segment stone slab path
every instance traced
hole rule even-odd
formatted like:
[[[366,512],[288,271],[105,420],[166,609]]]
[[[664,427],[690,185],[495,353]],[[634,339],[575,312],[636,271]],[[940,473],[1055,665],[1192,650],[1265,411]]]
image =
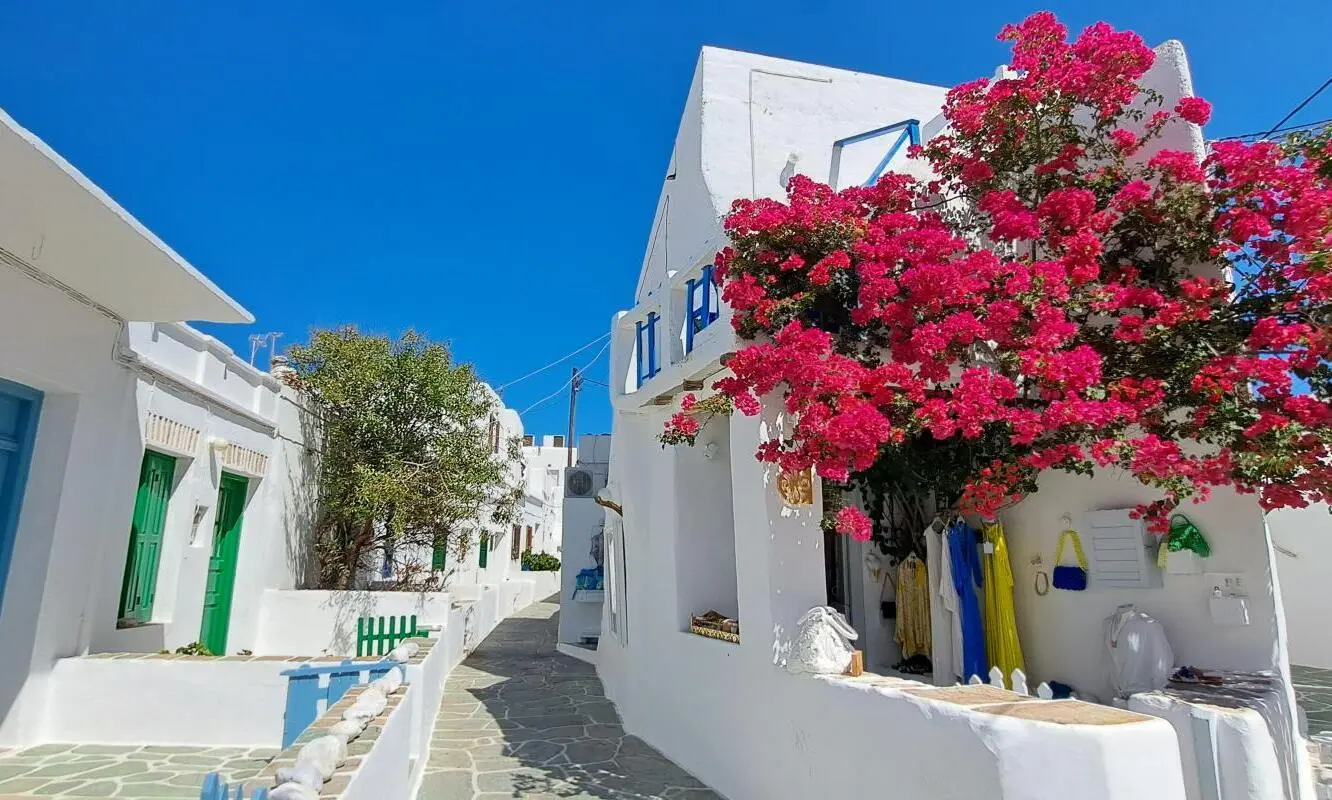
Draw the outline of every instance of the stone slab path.
[[[603,800],[621,799],[720,800],[720,797],[641,740],[625,733],[613,704],[607,701],[592,666],[556,652],[558,604],[538,602],[502,623],[449,677],[436,722],[425,776],[417,800],[500,800],[508,797],[529,800]]]
[[[1332,670],[1303,666],[1291,665],[1292,680],[1298,703],[1305,713],[1308,723],[1308,732],[1310,736],[1326,731],[1332,731]]]
[[[277,748],[161,746],[124,746],[85,744],[47,744],[0,755],[0,800],[40,797],[51,798],[115,798],[126,800],[197,799],[206,773],[219,770],[228,781],[255,779],[277,753]]]

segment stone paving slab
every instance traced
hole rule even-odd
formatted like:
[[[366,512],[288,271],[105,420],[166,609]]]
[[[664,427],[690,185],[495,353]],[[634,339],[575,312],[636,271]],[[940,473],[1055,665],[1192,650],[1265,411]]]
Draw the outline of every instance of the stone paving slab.
[[[1306,666],[1292,665],[1291,669],[1293,686],[1297,697],[1298,705],[1304,710],[1308,723],[1308,734],[1314,735],[1324,731],[1332,731],[1332,670],[1322,669]]]
[[[157,800],[164,798],[198,800],[205,774],[218,770],[228,782],[255,780],[277,752],[276,748],[105,745],[68,743],[43,745],[20,750],[10,750],[0,755],[0,800],[35,797],[92,799]]]
[[[503,622],[449,677],[436,720],[425,775],[417,800],[621,800],[722,800],[719,796],[640,739],[626,733],[592,666],[556,652],[558,604],[538,602]]]

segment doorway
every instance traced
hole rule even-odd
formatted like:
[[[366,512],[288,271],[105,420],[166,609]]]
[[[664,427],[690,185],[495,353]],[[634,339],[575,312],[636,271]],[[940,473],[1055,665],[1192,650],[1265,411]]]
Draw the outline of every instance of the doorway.
[[[214,655],[225,655],[245,502],[248,488],[248,479],[223,472],[220,483],[211,555],[209,560],[200,637],[200,641]]]
[[[0,602],[3,601],[5,583],[11,560],[30,462],[34,445],[42,394],[34,389],[0,379]]]

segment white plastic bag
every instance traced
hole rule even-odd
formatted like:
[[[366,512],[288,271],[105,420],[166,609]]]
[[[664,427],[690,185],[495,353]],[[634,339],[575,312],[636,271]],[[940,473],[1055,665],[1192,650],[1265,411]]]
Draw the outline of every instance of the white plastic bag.
[[[403,671],[400,666],[395,666],[389,670],[382,676],[371,682],[371,685],[378,687],[388,696],[394,694],[401,686],[404,680]]]
[[[366,725],[366,720],[362,719],[344,719],[329,728],[330,735],[338,737],[349,743],[353,741],[360,736]]]
[[[1154,618],[1130,604],[1121,606],[1110,617],[1106,618],[1104,627],[1110,664],[1110,675],[1116,697],[1126,697],[1135,693],[1159,690],[1166,686],[1173,668],[1174,656],[1162,625]]]
[[[369,685],[356,699],[353,704],[352,709],[360,708],[371,711],[371,717],[378,716],[385,708],[387,704],[387,696],[380,687]],[[344,719],[348,718],[344,714]]]
[[[420,649],[419,644],[413,641],[405,641],[400,644],[391,651],[388,656],[389,659],[403,663],[409,661]]]
[[[809,675],[826,674],[842,674],[848,669],[854,650],[850,643],[858,638],[858,634],[840,613],[829,607],[814,607],[801,617],[787,662],[787,668],[790,672]]]

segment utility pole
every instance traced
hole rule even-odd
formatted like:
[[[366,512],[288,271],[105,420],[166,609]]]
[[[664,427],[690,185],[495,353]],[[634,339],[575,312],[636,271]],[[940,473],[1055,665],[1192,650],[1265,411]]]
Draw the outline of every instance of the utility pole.
[[[576,398],[583,381],[579,373],[579,369],[575,366],[572,371],[572,377],[570,383],[570,392],[568,429],[566,441],[567,455],[567,466],[573,467],[573,439],[575,431],[576,407]]]

